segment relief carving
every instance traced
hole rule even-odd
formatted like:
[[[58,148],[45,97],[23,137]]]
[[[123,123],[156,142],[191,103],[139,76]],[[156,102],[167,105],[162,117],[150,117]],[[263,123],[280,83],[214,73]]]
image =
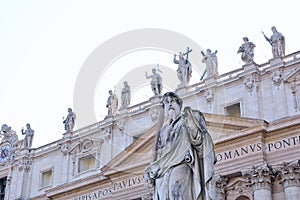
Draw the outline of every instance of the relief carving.
[[[255,88],[258,93],[259,87],[259,77],[257,73],[254,73],[245,77],[244,78],[244,84],[247,91],[251,93],[251,91],[252,93]]]
[[[214,94],[212,90],[207,89],[204,94],[205,100],[206,98],[206,103],[208,104],[212,104],[212,103],[214,99]]]
[[[152,122],[156,122],[158,118],[159,114],[159,112],[158,108],[150,108],[149,112],[150,120],[151,118]]]
[[[224,199],[236,199],[240,197],[241,195],[244,196],[248,197],[250,200],[254,199],[252,198],[253,194],[252,187],[251,183],[248,178],[240,177],[235,178],[231,179],[225,187],[226,198]]]
[[[272,77],[273,84],[279,88],[280,84],[281,85],[283,78],[282,79],[282,74],[280,70],[276,70],[278,71],[273,72]]]

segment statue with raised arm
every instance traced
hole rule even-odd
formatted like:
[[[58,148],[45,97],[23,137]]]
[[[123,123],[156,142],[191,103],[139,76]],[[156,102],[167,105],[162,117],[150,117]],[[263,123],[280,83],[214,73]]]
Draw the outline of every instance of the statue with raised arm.
[[[116,94],[113,93],[112,90],[109,90],[109,97],[108,97],[106,106],[108,110],[108,117],[113,116],[115,116],[117,112],[118,106],[118,99],[116,95]]]
[[[152,161],[145,171],[144,180],[147,181],[147,186],[154,186],[154,200],[174,200],[178,199],[187,200],[216,200],[214,178],[214,165],[216,161],[214,150],[214,145],[211,137],[207,130],[205,120],[203,114],[198,110],[194,110],[189,107],[185,107],[182,113],[182,100],[174,92],[169,92],[164,94],[162,99],[163,107],[162,111],[166,119],[160,118],[159,123],[155,137],[154,154]]]
[[[30,125],[28,122],[26,125],[26,130],[24,131],[23,127],[21,131],[22,135],[25,135],[25,137],[23,141],[23,147],[27,149],[30,149],[32,147],[32,143],[34,134],[34,130],[30,128],[32,127]]]
[[[188,59],[188,55],[192,50],[191,51],[188,47],[187,50],[187,52],[185,53],[180,52],[178,56],[179,58],[179,60],[176,59],[177,55],[175,53],[174,56],[173,62],[176,64],[178,64],[177,74],[179,81],[180,79],[180,83],[179,87],[182,87],[187,86],[190,81],[190,79],[192,75],[192,68],[191,64]]]
[[[217,51],[217,49],[213,54],[210,49],[207,49],[206,54],[202,51],[201,52],[204,57],[202,60],[203,63],[206,63],[206,66],[207,78],[213,77],[217,77],[218,75],[218,60],[216,55]]]
[[[71,133],[73,130],[75,123],[76,116],[74,112],[73,112],[71,108],[68,108],[68,114],[66,118],[63,122],[65,126],[65,129],[67,133]]]
[[[263,32],[262,32],[265,38],[270,44],[272,47],[272,53],[274,58],[276,57],[280,57],[285,56],[285,39],[283,35],[277,31],[276,27],[274,25],[271,29],[273,33],[269,39]]]
[[[124,81],[124,86],[121,92],[121,100],[122,108],[127,108],[130,104],[131,97],[131,93],[130,86],[129,86],[127,81]]]
[[[149,75],[148,77],[147,71],[145,74],[147,79],[151,79],[151,88],[155,96],[157,95],[161,95],[163,85],[162,87],[162,79],[161,77],[155,68],[153,68],[152,71],[152,75]]]
[[[242,53],[241,58],[246,64],[249,64],[255,62],[253,61],[254,53],[254,48],[256,47],[254,43],[248,41],[250,40],[246,37],[243,37],[244,45],[243,43],[241,47],[240,45],[238,52],[236,53]]]

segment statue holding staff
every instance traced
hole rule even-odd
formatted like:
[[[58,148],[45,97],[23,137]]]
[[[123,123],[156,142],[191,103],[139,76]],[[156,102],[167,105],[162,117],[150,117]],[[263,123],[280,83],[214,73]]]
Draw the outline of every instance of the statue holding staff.
[[[274,25],[271,29],[273,33],[269,39],[263,32],[262,32],[265,38],[270,44],[272,47],[272,53],[274,58],[276,57],[280,57],[285,56],[285,39],[283,35],[277,31],[276,27]]]
[[[182,100],[174,92],[169,92],[163,95],[162,104],[163,108],[158,122],[157,131],[155,137],[153,158],[144,175],[146,181],[154,186],[154,200],[163,200],[168,199],[173,200],[178,199],[201,200],[215,200],[215,185],[213,180],[215,159],[214,146],[211,136],[207,131],[205,120],[203,114],[198,110],[194,110],[189,107],[185,107],[183,113],[181,112],[182,106]],[[166,120],[164,121],[162,116],[165,116]]]
[[[184,53],[180,52],[178,56],[179,58],[179,60],[176,59],[177,55],[175,53],[174,56],[173,62],[176,64],[178,64],[177,74],[179,81],[180,79],[180,83],[179,87],[182,87],[187,86],[190,81],[190,79],[192,75],[192,68],[191,64],[188,59],[188,55],[192,50],[191,48],[190,50],[188,46],[187,51],[188,52]],[[185,57],[186,55],[186,59]]]

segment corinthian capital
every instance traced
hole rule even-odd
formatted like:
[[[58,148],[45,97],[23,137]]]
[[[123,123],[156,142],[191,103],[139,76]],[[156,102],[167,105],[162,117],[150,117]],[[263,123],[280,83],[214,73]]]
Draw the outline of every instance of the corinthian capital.
[[[270,190],[271,188],[271,181],[274,176],[273,176],[274,174],[272,168],[266,163],[263,164],[259,166],[253,166],[252,169],[242,171],[242,175],[245,176],[250,179],[251,183],[254,187],[254,190],[262,189],[266,189]]]
[[[284,162],[275,168],[275,170],[278,174],[281,180],[279,181],[285,186],[283,187],[296,186],[300,186],[300,160],[295,160],[297,161],[288,162],[290,163]]]

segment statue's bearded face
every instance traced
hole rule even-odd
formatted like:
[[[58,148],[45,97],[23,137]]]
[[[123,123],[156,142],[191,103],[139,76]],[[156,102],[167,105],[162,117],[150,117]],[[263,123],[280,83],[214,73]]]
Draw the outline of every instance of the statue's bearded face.
[[[167,97],[164,101],[164,106],[166,115],[167,113],[167,118],[168,120],[172,120],[172,121],[176,119],[180,113],[181,108],[180,103],[179,105],[175,98],[168,96],[170,97]]]

